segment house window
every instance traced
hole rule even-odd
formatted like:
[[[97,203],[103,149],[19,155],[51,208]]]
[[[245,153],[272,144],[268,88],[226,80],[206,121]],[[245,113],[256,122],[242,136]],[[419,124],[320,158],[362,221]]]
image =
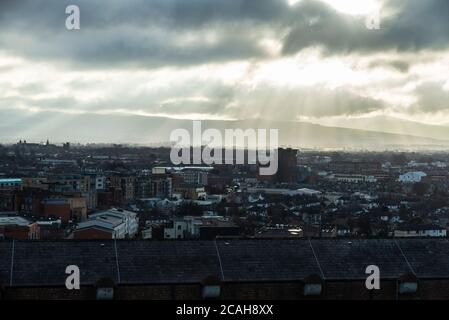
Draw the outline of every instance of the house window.
[[[417,282],[401,282],[399,286],[399,293],[402,294],[407,294],[416,293],[417,291],[417,286],[418,288]]]
[[[112,300],[113,298],[114,293],[114,289],[112,288],[97,288],[96,295],[96,299],[99,300]]]
[[[202,291],[202,295],[203,299],[211,299],[218,298],[220,297],[221,289],[220,285],[207,285],[203,287]]]
[[[319,296],[321,293],[322,289],[322,285],[320,284],[305,284],[304,289],[304,295],[307,296]]]
[[[202,286],[201,293],[203,299],[216,299],[220,298],[221,292],[221,282],[219,278],[215,276],[208,276],[201,282]]]
[[[310,275],[304,279],[304,285],[303,292],[304,296],[317,296],[321,295],[322,291],[322,278],[317,275]]]
[[[405,274],[400,277],[399,280],[399,287],[398,289],[400,294],[412,294],[417,292],[418,288],[418,280],[416,276],[417,275],[412,274],[408,273],[410,274]]]
[[[109,278],[103,278],[99,280],[98,280],[95,287],[96,287],[96,292],[95,292],[97,301],[98,300],[113,300],[114,298],[114,287],[115,285],[113,280]]]

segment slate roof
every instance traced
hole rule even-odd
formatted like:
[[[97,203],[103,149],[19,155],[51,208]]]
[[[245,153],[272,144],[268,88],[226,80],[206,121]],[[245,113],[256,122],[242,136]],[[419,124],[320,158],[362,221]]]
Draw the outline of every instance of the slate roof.
[[[427,241],[412,239],[402,240],[398,240],[400,246],[417,276],[423,278],[449,278],[449,240],[431,241]]]
[[[211,275],[220,277],[220,268],[216,248],[214,242],[208,241],[117,241],[117,253],[120,271],[120,277],[121,283],[196,283]]]
[[[81,284],[92,284],[102,277],[109,277],[115,280],[117,277],[116,258],[113,241],[105,242],[89,241],[85,242],[77,241],[40,241],[36,242],[28,241],[15,241],[12,269],[12,282],[10,276],[7,283],[8,285],[11,281],[14,286],[23,286],[32,285],[43,286],[64,285],[66,277],[65,270],[68,265],[77,265],[80,269],[80,274]],[[11,268],[12,246],[12,242],[9,242],[8,266],[6,271],[0,271],[0,275],[6,272],[10,273]],[[4,260],[1,256],[0,260]]]
[[[319,269],[308,241],[286,240],[233,240],[231,241],[217,241],[217,245],[219,250],[225,281],[279,281],[295,279],[302,279],[312,274],[320,274]]]
[[[207,276],[217,276],[226,282],[245,281],[299,281],[313,274],[319,275],[326,280],[349,280],[366,279],[365,268],[371,264],[379,266],[382,279],[396,279],[407,273],[415,273],[419,279],[432,278],[449,280],[449,239],[374,239],[370,240],[324,239],[307,240],[303,239],[222,239],[215,241],[183,241],[107,240],[102,241],[86,240],[52,241],[0,241],[0,286],[64,286],[66,277],[65,268],[73,263],[81,268],[81,285],[94,285],[100,278],[107,277],[121,284],[200,283]]]
[[[370,265],[375,265],[379,267],[381,273],[381,277],[386,279],[397,278],[403,274],[412,272],[398,247],[397,243],[393,240],[381,240],[374,239],[370,240],[361,240],[331,241],[311,240],[315,253],[323,271],[325,279],[366,279],[367,275],[365,273],[366,267]],[[449,251],[449,242],[447,248]]]

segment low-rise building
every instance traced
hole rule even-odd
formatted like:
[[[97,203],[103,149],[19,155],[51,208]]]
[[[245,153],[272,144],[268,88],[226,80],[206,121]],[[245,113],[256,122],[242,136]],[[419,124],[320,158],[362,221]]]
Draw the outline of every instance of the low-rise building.
[[[73,239],[122,239],[126,238],[126,228],[123,220],[116,218],[108,216],[105,216],[94,219],[90,219],[86,221],[79,223],[76,230],[73,233]]]
[[[22,187],[22,179],[14,178],[12,179],[0,179],[0,190],[20,190]]]
[[[79,197],[60,197],[62,198],[47,199],[42,202],[43,208],[42,215],[45,217],[49,217],[60,218],[63,224],[67,224],[71,220],[77,221],[81,221],[85,219],[87,215],[87,209],[86,202],[85,198]]]
[[[447,237],[447,231],[445,228],[434,225],[404,225],[394,230],[394,237]]]
[[[341,182],[354,183],[361,183],[366,182],[373,183],[377,181],[377,180],[374,176],[370,175],[355,174],[351,174],[347,173],[349,174],[335,174],[330,176],[329,179]]]
[[[240,232],[239,227],[227,219],[221,216],[203,216],[199,217],[193,216],[184,216],[186,217],[174,219],[168,222],[163,220],[161,223],[152,223],[147,229],[142,232],[142,237],[149,239],[164,239],[168,240],[173,239],[193,239],[210,240],[222,236],[238,236]]]
[[[180,194],[181,194],[184,199],[188,199],[193,200],[203,199],[207,197],[207,194],[204,187],[199,187],[195,185],[185,184],[183,183],[173,188],[173,193]]]
[[[79,223],[74,233],[74,239],[117,239],[134,238],[138,232],[138,218],[136,213],[120,209],[112,209],[101,212],[90,215],[86,221]]]
[[[36,222],[32,222],[16,214],[12,213],[2,213],[0,216],[0,239],[23,240],[35,240],[40,238],[39,233],[39,227]]]
[[[421,182],[421,180],[422,178],[427,176],[427,174],[421,171],[418,171],[414,172],[408,172],[399,176],[398,181],[404,183],[414,183]]]

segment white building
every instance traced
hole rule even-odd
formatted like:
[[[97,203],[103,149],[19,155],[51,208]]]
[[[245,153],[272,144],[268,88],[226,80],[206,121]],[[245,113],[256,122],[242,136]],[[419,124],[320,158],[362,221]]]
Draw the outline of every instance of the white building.
[[[105,190],[106,188],[106,177],[104,176],[96,176],[95,179],[95,190]]]
[[[85,228],[92,225],[99,223],[103,225],[103,227],[107,227],[114,230],[114,238],[120,239],[125,238],[133,238],[138,232],[138,221],[137,213],[120,209],[113,208],[109,210],[97,213],[90,215],[88,220],[83,222],[78,225],[78,229]]]
[[[394,237],[447,237],[447,232],[445,228],[433,225],[410,225],[408,226],[403,226],[394,231]]]
[[[256,187],[252,188],[247,188],[247,193],[258,194],[279,195],[283,195],[294,196],[298,195],[313,196],[318,196],[322,194],[321,192],[316,190],[305,188],[298,189],[294,190],[278,188],[263,188]]]
[[[126,226],[123,220],[121,219],[109,216],[100,216],[93,219],[90,219],[83,222],[79,223],[75,232],[75,233],[90,229],[95,230],[105,231],[110,233],[112,239],[123,239],[127,238],[127,231]]]
[[[354,183],[360,183],[367,182],[372,183],[377,182],[377,180],[374,176],[370,176],[358,174],[334,174],[329,177],[329,179],[341,182]]]
[[[167,239],[182,239],[186,237],[188,231],[188,225],[187,221],[179,219],[180,220],[177,220],[173,221],[173,226],[170,228],[164,228],[164,238]]]
[[[1,189],[6,188],[18,188],[22,187],[22,179],[0,179],[0,187]]]
[[[211,216],[185,216],[179,219],[175,219],[170,227],[164,227],[164,239],[173,239],[196,238],[200,237],[200,227],[216,224],[225,224],[230,223],[228,219],[221,216],[209,215]]]
[[[423,177],[427,176],[427,174],[421,171],[417,171],[415,172],[408,172],[399,176],[398,181],[404,183],[415,183],[420,182]]]

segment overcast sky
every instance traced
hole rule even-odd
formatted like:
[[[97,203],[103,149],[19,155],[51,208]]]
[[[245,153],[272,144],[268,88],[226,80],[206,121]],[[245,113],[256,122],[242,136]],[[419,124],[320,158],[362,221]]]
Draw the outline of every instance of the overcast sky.
[[[52,110],[67,113],[82,113],[156,115],[187,119],[236,119],[259,118],[310,121],[331,124],[341,118],[387,115],[434,124],[449,123],[449,0],[170,0],[69,0],[0,0],[0,109],[19,110],[24,113]],[[65,27],[65,7],[70,4],[77,4],[81,11],[81,31],[68,31]],[[374,12],[380,7],[381,30],[369,30],[365,24],[366,17]]]

